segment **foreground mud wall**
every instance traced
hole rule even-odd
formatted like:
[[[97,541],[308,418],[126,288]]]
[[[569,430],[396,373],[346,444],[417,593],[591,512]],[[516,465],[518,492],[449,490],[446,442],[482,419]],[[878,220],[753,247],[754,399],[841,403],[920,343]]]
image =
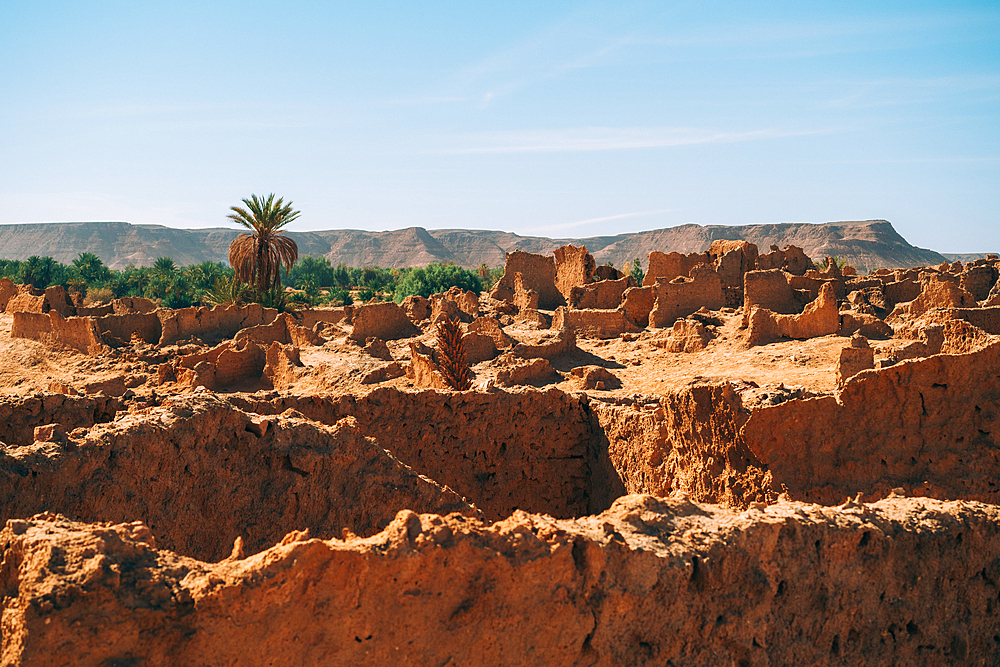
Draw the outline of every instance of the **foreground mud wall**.
[[[292,533],[278,545],[252,557],[209,564],[156,549],[148,528],[140,524],[83,525],[50,515],[8,522],[0,537],[4,555],[0,578],[5,597],[2,663],[60,665],[356,665],[360,664],[481,665],[809,665],[996,664],[1000,657],[1000,510],[988,505],[901,498],[834,508],[787,502],[743,513],[683,501],[628,495],[603,514],[573,521],[520,513],[490,527],[463,518],[401,512],[384,531],[369,538],[323,541]]]
[[[21,446],[30,445],[34,440],[33,435],[35,427],[59,423],[67,433],[77,428],[89,428],[96,424],[113,420],[117,411],[124,409],[124,404],[121,399],[102,395],[90,396],[74,396],[57,393],[47,393],[25,396],[0,396],[0,442],[10,446]]]
[[[830,504],[861,491],[882,498],[893,488],[902,487],[909,493],[945,498],[1000,502],[1000,342],[967,354],[933,356],[904,362],[876,371],[865,371],[850,379],[839,396],[790,401],[753,412],[742,431],[746,446],[771,472],[776,483],[785,485],[793,498]]]
[[[274,414],[292,408],[313,419],[330,425],[349,415],[357,419],[361,431],[408,465],[467,498],[492,519],[500,519],[519,509],[565,517],[584,515],[589,508],[590,478],[588,447],[592,434],[589,414],[579,398],[554,389],[543,391],[524,389],[491,393],[422,391],[412,392],[382,387],[366,395],[329,398],[286,396],[259,399],[254,396],[232,397],[233,402],[259,414]]]
[[[291,415],[255,419],[220,399],[205,397],[198,399],[174,399],[169,406],[145,409],[97,426],[82,438],[62,437],[0,452],[0,520],[28,517],[42,511],[58,512],[83,521],[144,521],[165,548],[211,561],[229,556],[236,538],[241,537],[248,554],[275,544],[287,531],[307,528],[322,537],[340,535],[343,527],[366,536],[384,528],[400,508],[418,508],[422,511],[476,513],[461,497],[414,472],[361,433],[352,419],[329,428]]]
[[[598,511],[608,507],[617,496],[626,493],[643,493],[665,496],[675,491],[683,492],[700,501],[743,507],[752,502],[766,501],[775,499],[771,476],[753,453],[748,450],[740,436],[739,430],[746,418],[738,395],[729,383],[696,385],[662,397],[658,402],[645,405],[619,405],[590,401],[595,423],[595,438],[592,448],[592,457],[599,480],[595,480],[604,495],[594,497],[593,509]]]

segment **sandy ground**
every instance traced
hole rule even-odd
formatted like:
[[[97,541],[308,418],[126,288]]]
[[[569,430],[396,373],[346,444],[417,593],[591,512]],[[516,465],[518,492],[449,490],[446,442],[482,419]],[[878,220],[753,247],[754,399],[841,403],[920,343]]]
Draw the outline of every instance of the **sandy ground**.
[[[626,338],[578,340],[578,351],[552,360],[553,367],[567,375],[575,366],[596,365],[608,369],[622,381],[621,389],[589,392],[608,397],[661,394],[698,380],[713,379],[753,382],[761,386],[777,385],[800,386],[812,392],[826,392],[836,389],[836,363],[841,349],[849,343],[845,338],[834,335],[806,340],[788,340],[748,349],[739,313],[714,313],[723,323],[715,329],[716,336],[704,350],[690,353],[669,352],[656,344],[667,336],[667,330],[647,330]],[[93,394],[103,383],[124,377],[136,392],[171,390],[167,387],[156,389],[156,364],[141,359],[127,349],[99,357],[90,357],[71,350],[53,350],[36,341],[10,338],[12,314],[0,314],[0,346],[4,351],[4,363],[0,365],[0,394],[25,394],[68,387]],[[367,392],[379,386],[415,387],[405,376],[377,385],[361,384],[361,376],[384,362],[373,359],[346,337],[350,327],[342,326],[324,345],[304,348],[300,356],[306,367],[291,391],[301,394],[333,394]],[[394,358],[405,367],[410,358],[409,339],[388,343]],[[579,378],[551,379],[534,384],[574,391],[583,389]],[[530,341],[542,332],[510,325],[504,330],[515,339]],[[485,362],[473,368],[479,378],[497,374],[496,362]],[[259,382],[228,389],[246,391],[268,388]],[[417,339],[433,346],[435,337],[428,332]],[[877,352],[893,343],[870,341]]]

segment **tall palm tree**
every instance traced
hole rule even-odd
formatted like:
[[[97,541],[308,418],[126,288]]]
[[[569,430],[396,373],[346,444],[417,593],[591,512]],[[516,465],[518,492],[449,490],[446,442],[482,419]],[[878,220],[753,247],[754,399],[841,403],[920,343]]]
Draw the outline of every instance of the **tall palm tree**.
[[[246,209],[235,206],[231,207],[232,213],[226,217],[251,230],[252,234],[240,234],[230,245],[229,260],[239,280],[252,285],[260,292],[278,288],[280,284],[280,270],[282,263],[288,271],[298,259],[298,248],[294,240],[283,235],[282,228],[297,218],[301,212],[292,210],[292,203],[284,204],[282,198],[275,199],[274,193],[265,198],[252,195],[250,199],[243,199]]]

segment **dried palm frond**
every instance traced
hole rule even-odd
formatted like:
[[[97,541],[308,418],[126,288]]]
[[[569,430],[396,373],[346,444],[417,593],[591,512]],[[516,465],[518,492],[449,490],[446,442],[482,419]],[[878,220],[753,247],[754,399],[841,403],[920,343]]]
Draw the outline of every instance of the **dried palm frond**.
[[[472,385],[471,376],[471,370],[465,356],[461,327],[458,321],[444,316],[439,322],[437,329],[438,347],[437,352],[439,370],[445,381],[452,389],[462,391],[470,389]]]

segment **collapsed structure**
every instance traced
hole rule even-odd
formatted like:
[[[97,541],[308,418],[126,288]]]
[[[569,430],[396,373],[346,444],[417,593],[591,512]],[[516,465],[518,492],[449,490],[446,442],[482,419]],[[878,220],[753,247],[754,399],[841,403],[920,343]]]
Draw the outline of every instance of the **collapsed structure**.
[[[0,398],[0,493],[3,516],[4,664],[257,664],[278,653],[287,663],[620,664],[990,664],[1000,660],[1000,487],[1000,258],[857,275],[831,258],[818,268],[795,246],[761,252],[751,243],[716,241],[705,253],[650,253],[643,280],[597,265],[585,248],[566,246],[550,256],[509,253],[504,275],[487,296],[464,291],[290,314],[253,305],[169,310],[137,298],[86,308],[61,288],[42,291],[0,280],[0,302],[12,339],[108,366],[97,379],[52,379],[48,391]],[[435,334],[443,317],[460,322],[463,346],[477,380],[471,391],[448,391]],[[774,365],[752,379],[751,364]]]

